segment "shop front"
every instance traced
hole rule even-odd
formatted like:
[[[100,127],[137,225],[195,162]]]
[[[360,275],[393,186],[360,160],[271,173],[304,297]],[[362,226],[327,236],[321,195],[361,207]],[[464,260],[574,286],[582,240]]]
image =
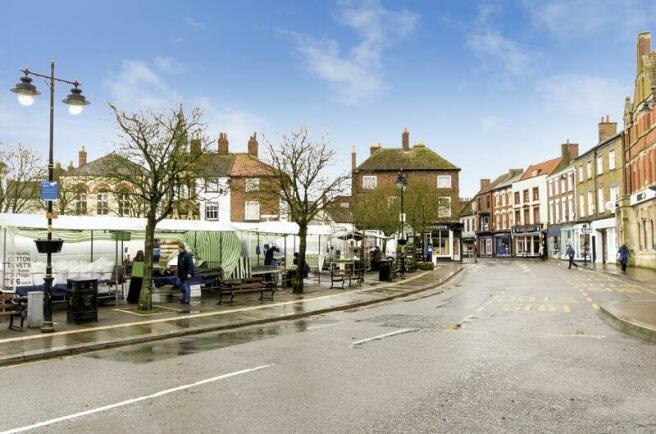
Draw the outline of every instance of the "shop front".
[[[462,239],[462,223],[446,223],[433,225],[429,228],[431,236],[432,253],[434,260],[439,261],[449,260],[454,261],[461,261],[463,244]]]
[[[591,240],[592,254],[593,260],[597,263],[616,263],[616,254],[618,250],[616,226],[616,221],[615,217],[593,221],[591,224],[592,236]]]
[[[516,226],[512,228],[512,232],[514,251],[514,257],[538,257],[543,235],[541,231],[541,225],[524,225],[522,226]]]
[[[561,225],[549,225],[547,231],[547,241],[546,245],[547,253],[547,257],[553,259],[559,259],[561,254]]]
[[[502,232],[498,232],[493,235],[494,245],[494,256],[499,257],[510,257],[512,253],[512,242],[511,233],[507,231]]]
[[[489,257],[493,256],[493,238],[491,232],[478,232],[477,236],[479,251],[479,256],[484,257]]]
[[[559,252],[558,259],[564,260],[568,260],[566,253],[567,247],[571,245],[574,248],[575,252],[578,252],[578,236],[575,235],[574,225],[570,224],[560,224]]]

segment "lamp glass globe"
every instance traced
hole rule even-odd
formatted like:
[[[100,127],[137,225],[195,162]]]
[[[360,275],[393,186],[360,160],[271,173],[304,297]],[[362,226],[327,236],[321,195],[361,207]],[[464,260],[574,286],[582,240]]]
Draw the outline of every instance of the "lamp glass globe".
[[[68,110],[71,115],[79,115],[83,110],[83,106],[81,105],[69,105]]]
[[[31,106],[34,102],[34,96],[30,95],[18,94],[17,99],[20,104],[24,106]]]

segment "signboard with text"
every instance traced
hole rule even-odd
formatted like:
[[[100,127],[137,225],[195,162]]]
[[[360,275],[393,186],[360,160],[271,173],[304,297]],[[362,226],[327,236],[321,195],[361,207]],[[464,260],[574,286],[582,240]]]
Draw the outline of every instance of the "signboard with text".
[[[58,196],[58,186],[56,181],[51,182],[47,181],[42,181],[41,184],[41,195],[40,193],[41,200],[48,201],[53,201],[57,200]]]
[[[6,269],[4,285],[5,288],[12,288],[15,286],[32,286],[33,284],[32,269],[31,256],[29,252],[16,252],[16,255],[8,255],[6,261]]]

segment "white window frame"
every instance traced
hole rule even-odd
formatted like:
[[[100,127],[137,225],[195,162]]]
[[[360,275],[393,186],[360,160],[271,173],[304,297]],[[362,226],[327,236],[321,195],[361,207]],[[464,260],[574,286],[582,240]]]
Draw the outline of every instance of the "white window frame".
[[[220,178],[218,177],[211,177],[206,180],[205,185],[205,192],[212,193],[219,193],[221,190]]]
[[[377,176],[373,175],[362,176],[362,188],[366,190],[372,190],[376,188],[377,186]]]
[[[594,202],[594,193],[591,189],[590,191],[589,189],[587,198],[588,200],[588,215],[590,216],[594,215],[595,211]]]
[[[96,215],[109,215],[109,191],[105,189],[101,189],[96,192]],[[98,212],[102,210],[104,212]]]
[[[596,165],[597,163],[597,175],[603,174],[603,155],[598,155],[597,158]]]
[[[205,220],[211,221],[215,221],[219,220],[219,203],[217,202],[207,202],[205,206]],[[210,217],[210,213],[216,215],[214,216]]]
[[[245,192],[258,192],[260,188],[260,179],[258,178],[246,178],[245,181]]]
[[[437,188],[440,189],[451,189],[452,187],[452,179],[451,175],[438,175],[437,178]]]
[[[246,201],[244,205],[245,209],[245,215],[244,213],[245,220],[250,221],[255,221],[260,220],[260,205],[259,201]],[[249,207],[252,207],[250,211],[249,213]]]
[[[608,154],[609,164],[609,170],[613,170],[616,168],[616,164],[615,151],[614,149],[610,149]]]
[[[579,170],[579,182],[583,182],[585,180],[584,171],[584,167],[582,163],[578,168]]]
[[[592,171],[592,160],[587,160],[586,165],[587,175],[587,179],[592,179],[593,174]]]
[[[609,200],[610,200],[615,204],[616,204],[619,198],[619,185],[612,185],[610,188],[610,196]]]

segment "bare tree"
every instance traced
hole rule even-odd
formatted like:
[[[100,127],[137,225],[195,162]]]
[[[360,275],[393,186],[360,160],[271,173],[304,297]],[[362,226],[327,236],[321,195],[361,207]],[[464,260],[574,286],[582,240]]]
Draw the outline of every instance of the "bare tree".
[[[357,189],[353,195],[353,218],[354,224],[362,230],[364,235],[366,229],[375,229],[383,232],[386,237],[389,237],[400,230],[400,212],[399,189],[394,185],[382,185],[372,190],[365,190]],[[387,240],[384,240],[383,249],[384,253],[386,250]]]
[[[273,145],[265,138],[268,155],[266,161],[272,168],[270,176],[266,178],[264,192],[283,204],[287,210],[290,219],[299,225],[299,252],[297,277],[293,283],[293,293],[303,293],[303,272],[305,264],[308,225],[331,206],[335,198],[344,192],[346,182],[351,175],[345,174],[334,176],[328,173],[335,160],[335,152],[329,148],[325,136],[318,140],[311,138],[306,129],[302,128],[287,135],[283,135],[278,145]]]
[[[47,173],[46,166],[40,156],[32,149],[21,144],[0,149],[0,212],[18,213],[28,211],[38,203],[39,197],[40,181],[46,178]]]
[[[132,114],[127,114],[114,105],[109,104],[113,112],[121,140],[114,153],[116,166],[112,171],[114,178],[119,181],[124,181],[133,188],[128,192],[130,199],[142,206],[147,220],[145,239],[145,253],[143,284],[138,305],[139,310],[152,310],[152,255],[156,227],[159,222],[177,213],[188,212],[197,204],[196,171],[197,165],[209,143],[209,139],[203,134],[205,126],[201,121],[201,113],[199,109],[193,109],[190,115],[185,114],[182,107],[163,113],[143,110]],[[125,160],[133,163],[126,167]]]

